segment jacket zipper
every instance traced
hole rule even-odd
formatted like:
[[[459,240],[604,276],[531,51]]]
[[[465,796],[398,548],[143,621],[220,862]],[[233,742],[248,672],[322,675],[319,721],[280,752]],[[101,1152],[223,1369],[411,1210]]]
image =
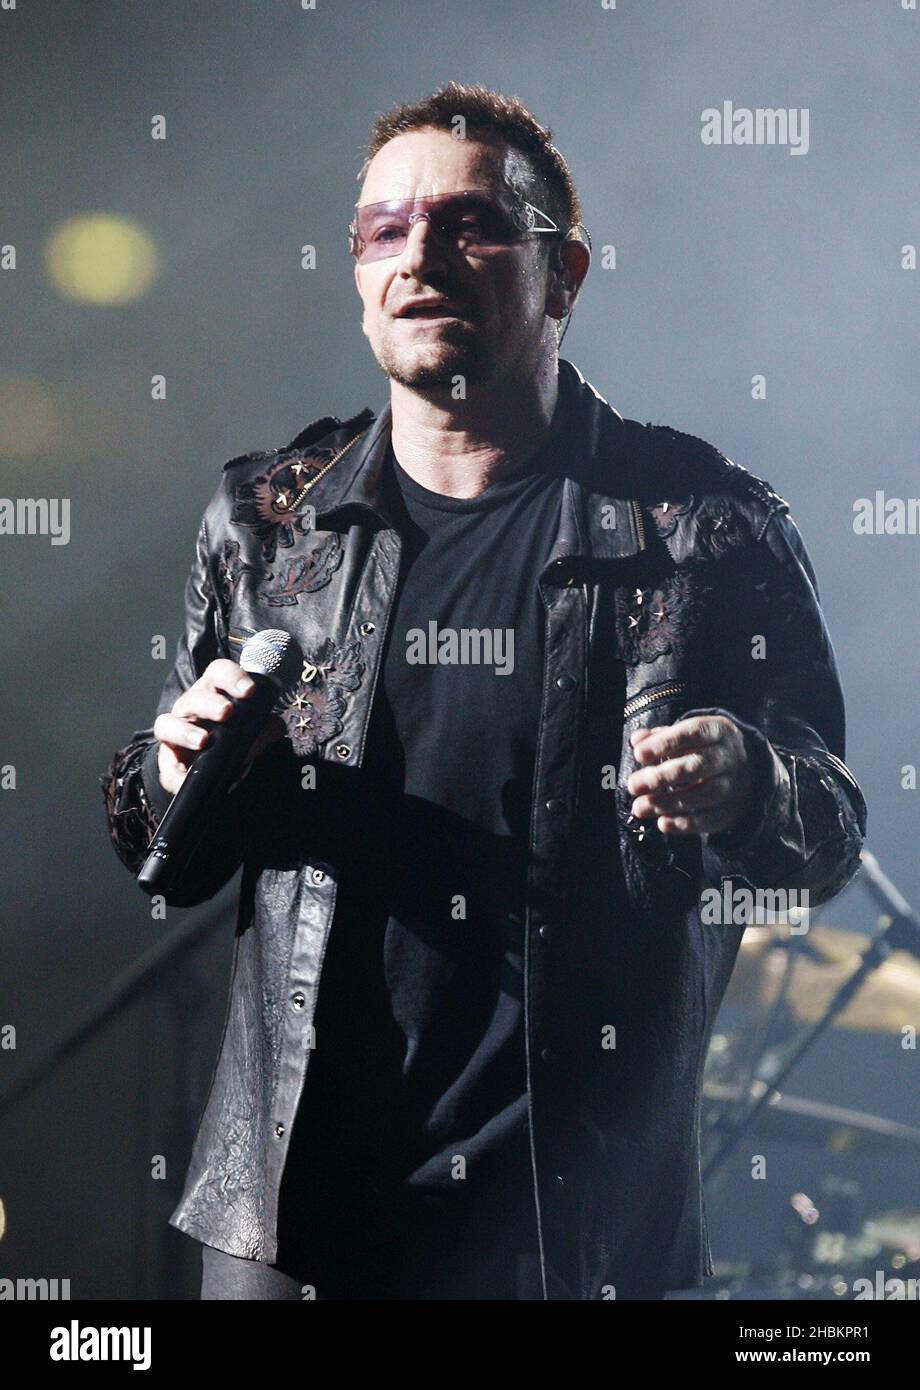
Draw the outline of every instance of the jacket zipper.
[[[306,483],[298,494],[287,507],[287,511],[291,512],[295,511],[303,500],[320,479],[339,461],[366,432],[366,430],[362,430],[355,435]],[[237,645],[244,645],[247,638],[234,636],[228,633],[228,642]]]
[[[366,428],[354,436],[306,483],[299,494],[292,500],[287,509],[289,511],[294,511],[316,484],[344,455],[366,432]]]
[[[626,719],[660,701],[682,693],[687,687],[687,682],[677,681],[662,687],[656,691],[636,696],[627,701],[624,707],[623,716]]]
[[[630,504],[633,510],[638,536],[640,552],[646,550],[646,537],[643,517],[641,507],[639,503],[636,499],[630,499]]]

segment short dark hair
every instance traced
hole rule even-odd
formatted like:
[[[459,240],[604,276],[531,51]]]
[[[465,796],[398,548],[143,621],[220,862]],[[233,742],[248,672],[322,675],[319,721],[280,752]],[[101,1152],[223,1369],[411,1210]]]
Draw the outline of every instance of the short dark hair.
[[[401,134],[422,129],[453,130],[456,117],[464,117],[467,134],[491,133],[525,156],[531,172],[527,185],[516,190],[551,217],[564,233],[571,229],[581,239],[581,205],[567,162],[553,143],[551,130],[539,123],[531,111],[516,97],[509,97],[478,84],[466,85],[451,81],[432,94],[414,103],[401,103],[378,115],[373,124],[364,160],[357,177],[363,183],[372,159],[385,144]]]

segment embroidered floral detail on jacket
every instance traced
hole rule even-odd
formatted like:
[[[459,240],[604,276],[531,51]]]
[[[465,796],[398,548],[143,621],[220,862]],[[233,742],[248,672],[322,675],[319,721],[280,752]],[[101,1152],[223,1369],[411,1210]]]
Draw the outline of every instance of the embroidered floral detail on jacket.
[[[718,558],[734,547],[746,544],[748,537],[735,511],[724,499],[718,498],[709,506],[697,513],[696,522],[698,534],[704,550],[714,558]]]
[[[689,651],[698,639],[707,610],[711,585],[703,576],[703,567],[690,564],[674,571],[662,581],[644,588],[619,589],[617,600],[617,626],[623,659],[630,665],[651,662],[661,656],[672,652],[679,656]]]
[[[290,704],[282,715],[293,747],[299,756],[312,756],[327,741],[341,732],[347,692],[358,688],[364,669],[358,643],[351,643],[339,649],[330,637],[319,647],[305,651],[303,671]]]
[[[648,509],[653,518],[659,536],[663,538],[669,537],[674,534],[680,519],[692,510],[695,498],[691,495],[681,499],[666,499],[656,504],[650,505]]]
[[[216,569],[217,582],[225,612],[229,610],[237,583],[241,574],[246,573],[261,575],[265,572],[242,561],[240,557],[240,542],[227,540],[223,545]]]
[[[273,583],[271,587],[265,583],[259,590],[260,596],[264,597],[270,606],[289,606],[296,605],[299,595],[314,592],[328,583],[341,563],[343,555],[340,537],[337,533],[330,533],[307,554],[288,559],[281,570],[268,576]]]
[[[330,448],[317,448],[306,454],[300,450],[293,450],[278,456],[266,471],[253,479],[238,485],[233,489],[234,504],[230,519],[232,523],[252,528],[260,542],[262,555],[269,564],[274,560],[277,547],[288,548],[294,543],[295,533],[307,534],[303,516],[290,512],[291,505],[306,484],[335,453]]]

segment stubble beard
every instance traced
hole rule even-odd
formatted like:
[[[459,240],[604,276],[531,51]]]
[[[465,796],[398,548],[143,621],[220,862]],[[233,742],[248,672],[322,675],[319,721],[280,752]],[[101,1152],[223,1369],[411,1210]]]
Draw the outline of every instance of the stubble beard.
[[[412,389],[451,389],[459,376],[468,384],[485,381],[492,376],[494,368],[493,354],[475,329],[464,323],[453,323],[441,329],[436,340],[427,348],[417,349],[407,345],[398,346],[394,341],[395,335],[386,335],[375,353],[379,365],[388,378]]]

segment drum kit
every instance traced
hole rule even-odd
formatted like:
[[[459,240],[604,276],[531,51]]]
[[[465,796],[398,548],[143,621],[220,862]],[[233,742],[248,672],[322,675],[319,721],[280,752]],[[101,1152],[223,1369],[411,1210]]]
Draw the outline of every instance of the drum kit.
[[[793,1299],[920,1298],[920,1210],[886,1210],[862,1217],[860,1185],[846,1168],[850,1157],[884,1158],[893,1155],[903,1169],[917,1176],[916,1190],[920,1193],[920,1128],[789,1093],[785,1080],[826,1031],[897,1036],[897,1046],[912,1050],[920,1037],[920,921],[866,850],[856,879],[883,908],[874,932],[866,935],[817,922],[820,910],[806,918],[792,915],[746,929],[707,1059],[702,1107],[703,1173],[708,1182],[724,1180],[727,1162],[744,1138],[758,1151],[774,1140],[826,1154],[825,1173],[814,1192],[787,1191],[779,1252],[753,1260],[720,1263],[703,1296],[727,1299]]]

